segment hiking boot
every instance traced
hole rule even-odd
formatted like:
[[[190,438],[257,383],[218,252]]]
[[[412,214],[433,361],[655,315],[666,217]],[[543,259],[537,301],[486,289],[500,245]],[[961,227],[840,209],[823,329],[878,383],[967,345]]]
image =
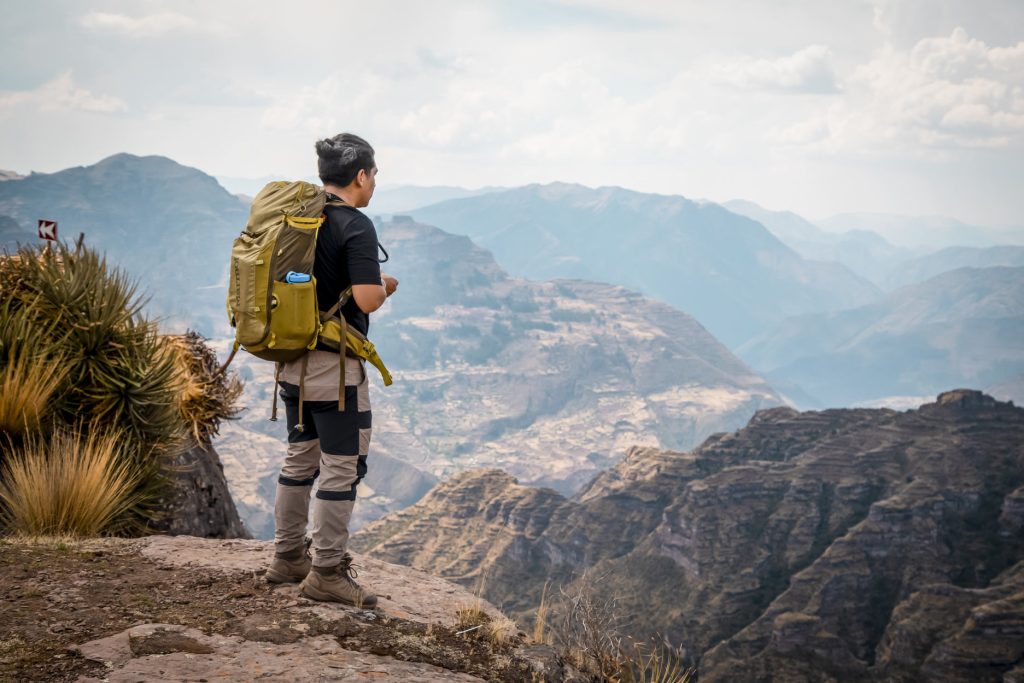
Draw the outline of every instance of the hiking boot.
[[[309,549],[313,539],[306,537],[304,546],[285,553],[276,553],[274,558],[266,573],[266,580],[271,583],[296,583],[302,581],[310,571],[312,561]]]
[[[353,558],[346,552],[340,564],[332,567],[322,567],[314,566],[300,586],[300,594],[313,600],[339,602],[361,608],[372,609],[376,607],[377,597],[372,593],[362,588],[354,579],[358,575],[351,563]]]

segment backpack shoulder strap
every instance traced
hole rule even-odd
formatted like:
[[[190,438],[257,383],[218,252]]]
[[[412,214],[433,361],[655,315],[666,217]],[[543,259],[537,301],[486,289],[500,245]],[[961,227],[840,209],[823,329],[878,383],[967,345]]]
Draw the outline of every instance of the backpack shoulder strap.
[[[340,308],[351,298],[352,292],[352,287],[350,286],[341,293],[338,301],[327,311],[322,313],[321,320],[324,322],[336,314],[339,314]]]

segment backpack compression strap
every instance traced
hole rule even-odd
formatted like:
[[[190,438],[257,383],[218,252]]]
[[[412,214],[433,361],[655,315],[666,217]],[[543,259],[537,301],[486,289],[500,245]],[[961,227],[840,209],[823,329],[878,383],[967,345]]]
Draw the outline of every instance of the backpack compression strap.
[[[345,408],[345,363],[346,349],[344,341],[347,335],[347,320],[340,311],[341,307],[347,302],[352,295],[352,287],[350,286],[340,294],[339,299],[329,310],[321,315],[321,320],[325,321],[337,314],[340,321],[341,329],[341,342],[339,350],[339,395],[338,408],[339,412],[344,412]]]

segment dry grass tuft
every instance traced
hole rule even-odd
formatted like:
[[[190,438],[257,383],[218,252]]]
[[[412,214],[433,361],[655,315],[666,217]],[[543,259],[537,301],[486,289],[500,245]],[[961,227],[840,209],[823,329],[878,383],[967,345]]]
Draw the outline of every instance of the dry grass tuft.
[[[48,438],[29,435],[7,461],[0,482],[0,502],[3,508],[2,523],[13,533],[32,536],[94,536],[103,533],[137,502],[138,474],[132,470],[120,453],[124,436],[118,432],[94,432],[85,438],[79,432],[59,430]]]
[[[548,589],[551,582],[546,582],[543,588],[540,603],[536,611],[532,638],[535,643],[544,644],[551,644],[552,638],[550,634],[547,630],[547,623],[551,606],[548,597]]]
[[[40,427],[43,416],[50,412],[50,402],[67,377],[69,368],[62,356],[50,357],[30,352],[27,347],[22,347],[4,359],[0,359],[0,430],[9,434],[25,434],[37,431]]]
[[[490,643],[494,647],[500,647],[515,642],[519,633],[519,629],[515,621],[502,614],[491,619],[484,627],[485,634]]]
[[[685,665],[681,653],[664,642],[653,641],[649,647],[634,641],[631,647],[623,646],[622,651],[623,663],[621,669],[620,680],[624,683],[689,683],[693,675],[693,670]]]
[[[482,626],[490,621],[490,615],[484,610],[482,599],[478,597],[470,602],[457,604],[455,612],[456,617],[455,630],[460,631]]]
[[[463,634],[488,641],[492,647],[502,647],[516,642],[520,632],[515,621],[502,614],[493,616],[485,610],[482,598],[478,596],[472,602],[460,604],[456,608],[456,621],[454,628],[456,634]]]

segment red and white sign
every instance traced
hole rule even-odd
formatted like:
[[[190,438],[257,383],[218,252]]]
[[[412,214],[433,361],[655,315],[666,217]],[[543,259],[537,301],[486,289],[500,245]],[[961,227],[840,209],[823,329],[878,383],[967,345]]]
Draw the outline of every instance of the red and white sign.
[[[57,222],[55,221],[39,219],[38,222],[38,235],[40,239],[50,240],[53,241],[57,240]]]

